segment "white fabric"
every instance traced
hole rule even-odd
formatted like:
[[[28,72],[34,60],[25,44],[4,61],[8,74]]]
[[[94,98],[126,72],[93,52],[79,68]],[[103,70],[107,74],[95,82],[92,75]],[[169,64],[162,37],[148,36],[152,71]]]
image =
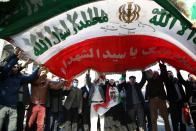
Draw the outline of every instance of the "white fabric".
[[[99,86],[95,86],[95,90],[93,94],[92,101],[103,101],[103,99],[99,91]]]
[[[164,39],[174,44],[180,48],[184,51],[191,57],[196,61],[196,50],[194,42],[194,37],[191,39],[187,38],[192,35],[190,35],[191,29],[186,29],[186,32],[179,36],[178,30],[183,28],[181,23],[178,19],[175,23],[172,28],[168,28],[172,22],[165,23],[164,27],[160,26],[162,21],[157,21],[157,24],[155,25],[150,22],[150,19],[158,17],[157,14],[162,11],[162,7],[153,1],[135,0],[133,2],[134,5],[138,5],[141,9],[139,13],[139,19],[131,23],[125,23],[124,21],[120,21],[118,15],[120,7],[125,5],[128,6],[126,0],[106,0],[104,1],[100,1],[84,5],[69,11],[61,13],[61,14],[54,17],[36,25],[18,34],[10,37],[16,42],[17,46],[24,50],[26,54],[38,62],[43,64],[46,62],[58,53],[64,49],[75,44],[85,40],[90,39],[97,37],[108,36],[131,35],[142,35],[153,36]],[[84,29],[80,30],[76,33],[72,24],[68,19],[67,14],[73,17],[76,12],[77,14],[77,22],[84,19],[82,14],[84,14],[79,12],[82,11],[86,14],[89,14],[88,11],[90,8],[91,10],[96,7],[98,10],[98,12],[103,12],[107,14],[108,20],[102,23],[98,23],[94,25],[91,25]],[[34,47],[38,48],[35,43],[40,39],[44,40],[45,37],[49,39],[52,43],[54,42],[60,42],[51,46],[47,46],[48,48],[44,53],[39,56],[35,55]],[[66,36],[66,40],[62,39],[61,42],[57,41],[57,38],[50,34],[47,30],[50,30],[58,35],[58,31],[66,32],[67,30],[63,27],[61,22],[65,23],[65,24],[70,31],[70,35]],[[128,30],[133,29],[133,33]],[[172,16],[169,21],[173,20]],[[135,11],[134,17],[137,13]],[[128,8],[126,6],[125,10]],[[98,16],[100,17],[104,15]]]
[[[100,131],[104,131],[104,115],[100,116],[98,114],[95,110],[93,106],[96,104],[99,104],[97,103],[92,103],[91,106],[90,117],[91,123],[91,127],[90,131],[97,131],[97,127],[98,117],[100,117]]]
[[[89,93],[89,88],[87,84],[86,87],[86,88]]]

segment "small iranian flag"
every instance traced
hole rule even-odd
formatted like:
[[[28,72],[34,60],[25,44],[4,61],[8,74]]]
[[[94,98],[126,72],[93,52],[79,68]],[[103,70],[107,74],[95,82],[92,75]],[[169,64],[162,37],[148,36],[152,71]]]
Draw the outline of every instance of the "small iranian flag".
[[[117,88],[118,87],[108,85],[106,91],[106,101],[103,103],[94,105],[94,108],[97,113],[102,116],[103,115],[111,108],[118,104],[119,104],[120,100],[120,97],[119,92]]]

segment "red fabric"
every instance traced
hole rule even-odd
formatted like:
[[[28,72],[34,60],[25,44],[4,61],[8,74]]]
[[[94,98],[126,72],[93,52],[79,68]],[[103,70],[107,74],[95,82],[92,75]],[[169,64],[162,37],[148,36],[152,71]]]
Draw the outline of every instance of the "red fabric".
[[[189,122],[191,118],[190,117],[189,107],[188,106],[184,106],[182,110],[185,122],[188,123]]]
[[[158,38],[150,36],[138,35],[132,35],[130,36],[109,36],[94,38],[77,43],[64,49],[49,60],[45,64],[50,70],[50,71],[59,76],[70,80],[72,78],[82,72],[90,68],[95,70],[99,72],[123,72],[130,69],[141,69],[146,67],[159,60],[162,60],[166,62],[175,67],[186,70],[196,75],[196,64],[195,60],[184,51],[180,48],[173,44],[165,40]]]
[[[97,112],[100,107],[107,108],[108,105],[111,99],[110,100],[109,89],[111,87],[107,86],[106,92],[106,96],[105,101],[104,103],[94,105],[95,112],[96,110]]]
[[[28,128],[31,128],[37,117],[37,123],[36,121],[37,127],[37,131],[44,131],[44,125],[45,113],[46,109],[45,106],[39,105],[33,105],[31,111],[32,109],[32,111],[29,118],[28,124]]]

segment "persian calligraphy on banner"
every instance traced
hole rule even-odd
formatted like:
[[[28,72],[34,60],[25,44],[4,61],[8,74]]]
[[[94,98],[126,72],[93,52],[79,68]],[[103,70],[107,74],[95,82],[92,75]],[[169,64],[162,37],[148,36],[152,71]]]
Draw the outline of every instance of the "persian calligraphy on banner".
[[[100,1],[85,5],[79,7],[63,13],[14,36],[10,37],[10,39],[14,40],[17,46],[23,49],[27,55],[35,60],[39,63],[44,64],[49,67],[50,71],[59,76],[69,79],[87,69],[92,68],[100,72],[120,72],[129,69],[141,69],[161,59],[175,66],[196,74],[196,31],[190,28],[184,23],[178,20],[156,3],[154,1],[132,0],[130,3],[125,0],[111,0],[109,1]]]

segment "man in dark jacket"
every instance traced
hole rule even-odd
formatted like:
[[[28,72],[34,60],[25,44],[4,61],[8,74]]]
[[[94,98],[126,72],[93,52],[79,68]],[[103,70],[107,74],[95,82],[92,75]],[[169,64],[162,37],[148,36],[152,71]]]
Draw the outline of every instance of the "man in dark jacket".
[[[164,83],[163,85],[164,79],[162,78],[164,78],[162,73],[161,71],[161,75],[156,71],[149,70],[146,72],[146,76],[148,83],[146,87],[146,96],[149,101],[150,106],[150,110],[152,125],[152,131],[157,131],[157,127],[158,111],[159,109],[159,112],[163,119],[165,124],[165,130],[167,131],[171,131],[168,118],[168,113],[166,103],[166,93],[164,89]]]
[[[128,116],[128,126],[129,130],[136,130],[136,117],[137,119],[137,123],[139,127],[139,130],[142,131],[146,130],[145,122],[144,117],[144,109],[143,105],[144,101],[144,98],[142,94],[141,90],[146,81],[145,76],[143,71],[143,73],[142,80],[138,83],[136,82],[136,78],[135,76],[131,76],[129,77],[129,81],[126,86],[126,105]]]
[[[30,105],[30,94],[28,86],[28,83],[24,83],[26,84],[23,84],[20,88],[18,92],[18,96],[17,109],[17,131],[21,131],[23,130],[23,126],[25,113],[26,108]]]
[[[63,114],[64,116],[64,107],[62,105],[62,100],[61,95],[63,91],[63,89],[56,90],[52,89],[49,89],[46,103],[46,115],[45,124],[46,122],[45,127],[45,131],[56,131],[58,130],[58,126],[60,122],[61,119],[60,119]],[[60,79],[58,79],[60,80],[56,81],[56,84],[59,84],[57,83],[64,80]]]
[[[187,101],[185,94],[185,93],[181,84],[178,80],[178,79],[174,77],[172,72],[167,70],[165,65],[162,65],[162,71],[164,75],[164,80],[167,91],[167,98],[169,102],[169,112],[171,115],[172,124],[173,128],[173,131],[179,131],[178,125],[180,124],[180,131],[186,131],[186,126],[182,121],[182,109],[184,105]]]
[[[90,109],[89,96],[90,86],[88,86],[88,82],[89,84],[91,80],[89,74],[86,74],[85,84],[86,83],[81,89],[82,90],[83,102],[83,110],[82,108],[83,112],[82,115],[83,121],[84,131],[89,131],[90,129]]]
[[[23,83],[25,84],[22,84],[18,92],[18,96],[17,109],[17,131],[22,131],[23,129],[24,117],[26,108],[30,105],[30,94],[29,90],[28,83]],[[25,75],[29,75],[27,73],[23,72],[23,74],[22,71],[23,69],[27,67],[27,65],[31,63],[30,59],[28,59],[23,66],[20,67],[21,72],[24,76]]]
[[[77,79],[73,79],[73,81],[71,86],[66,92],[65,90],[65,95],[67,95],[67,97],[64,103],[63,104],[66,110],[65,112],[66,114],[66,118],[64,119],[66,119],[64,123],[60,125],[60,128],[64,128],[64,131],[77,131],[78,127],[78,124],[79,114],[83,113],[82,112],[82,92],[78,87],[78,81]]]
[[[189,74],[188,76],[188,80],[186,81],[184,80],[179,71],[178,69],[177,74],[178,78],[180,82],[181,83],[185,86],[187,98],[189,100],[189,104],[190,110],[194,125],[196,131],[196,76],[192,75],[194,74]]]
[[[16,65],[18,60],[19,54],[21,52],[17,51],[14,55],[12,55],[8,62],[4,67],[1,74],[0,91],[0,117],[0,131],[2,128],[3,122],[6,117],[8,117],[9,120],[8,125],[8,130],[16,130],[17,116],[17,111],[16,109],[18,97],[18,91],[22,84],[25,83],[33,81],[37,76],[38,72],[38,68],[32,75],[28,76],[25,76],[20,74],[20,70],[18,65]]]
[[[59,119],[60,115],[64,115],[65,114],[61,114],[64,109],[64,108],[61,104],[61,96],[60,98],[61,94],[60,96],[62,90],[60,89],[61,90],[56,90],[50,89],[49,92],[50,96],[49,100],[50,100],[49,104],[50,102],[49,109],[49,113],[48,111],[49,115],[47,116],[46,115],[46,120],[47,118],[48,117],[49,121],[48,122],[50,123],[46,123],[47,128],[48,127],[45,131],[57,131],[58,129]]]

